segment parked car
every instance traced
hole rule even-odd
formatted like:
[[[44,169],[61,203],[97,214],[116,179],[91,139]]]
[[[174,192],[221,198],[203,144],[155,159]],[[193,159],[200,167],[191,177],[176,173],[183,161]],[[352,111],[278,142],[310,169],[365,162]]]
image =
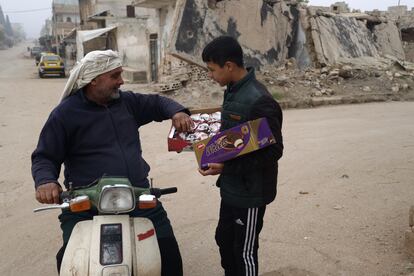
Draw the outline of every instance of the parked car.
[[[35,55],[35,63],[37,67],[39,63],[41,58],[43,55],[47,55],[54,54],[54,53],[42,51],[43,52],[39,52],[41,53]]]
[[[46,75],[51,74],[57,74],[61,76],[61,77],[65,77],[65,66],[63,61],[61,57],[55,54],[43,54],[41,56],[38,68],[39,77],[42,78]]]
[[[35,47],[32,47],[30,52],[31,56],[32,57],[36,57],[37,55],[41,55],[39,54],[43,51],[42,47],[38,46],[33,46]]]

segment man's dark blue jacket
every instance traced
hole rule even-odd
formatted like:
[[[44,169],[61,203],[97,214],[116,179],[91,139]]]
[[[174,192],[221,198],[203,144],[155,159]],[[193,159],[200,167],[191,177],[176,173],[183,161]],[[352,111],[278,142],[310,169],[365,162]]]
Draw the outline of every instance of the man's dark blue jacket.
[[[50,182],[57,182],[60,173],[61,163],[65,165],[65,186],[72,182],[73,187],[84,186],[105,175],[128,177],[133,185],[143,187],[148,187],[147,175],[151,167],[143,160],[138,128],[152,121],[160,121],[171,118],[177,112],[186,111],[184,107],[170,99],[156,95],[147,95],[128,92],[120,92],[120,98],[113,101],[106,107],[98,105],[88,100],[81,89],[78,92],[67,98],[52,111],[40,134],[38,145],[32,155],[32,173],[36,186]]]

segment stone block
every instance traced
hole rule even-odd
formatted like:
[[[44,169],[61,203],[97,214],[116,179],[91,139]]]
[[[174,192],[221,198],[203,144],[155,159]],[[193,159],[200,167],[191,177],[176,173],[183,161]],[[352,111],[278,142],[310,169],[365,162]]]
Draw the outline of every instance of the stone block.
[[[157,84],[155,85],[157,93],[158,92],[167,92],[179,89],[183,87],[181,82],[177,81],[175,82],[163,83]]]
[[[147,77],[147,72],[145,71],[140,71],[132,69],[127,67],[123,67],[122,77],[124,78],[126,82],[131,83],[146,83],[148,82]]]

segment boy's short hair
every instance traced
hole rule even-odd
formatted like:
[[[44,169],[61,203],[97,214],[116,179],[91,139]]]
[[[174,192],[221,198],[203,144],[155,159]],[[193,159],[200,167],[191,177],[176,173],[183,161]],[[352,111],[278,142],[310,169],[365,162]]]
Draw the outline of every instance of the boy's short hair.
[[[206,45],[202,53],[202,58],[204,62],[212,62],[217,64],[222,68],[227,61],[233,62],[240,67],[244,67],[243,56],[243,51],[240,45],[236,39],[232,37],[228,36],[221,36],[216,38]]]

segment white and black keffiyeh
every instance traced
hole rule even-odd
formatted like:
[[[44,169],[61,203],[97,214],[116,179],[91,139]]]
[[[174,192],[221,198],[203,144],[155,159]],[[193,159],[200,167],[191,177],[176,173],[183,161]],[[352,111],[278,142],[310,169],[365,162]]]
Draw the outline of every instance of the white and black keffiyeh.
[[[60,99],[60,102],[67,97],[88,84],[95,78],[100,75],[122,66],[122,62],[118,55],[118,53],[112,50],[107,50],[103,51],[94,51],[90,52],[76,64],[70,72],[69,78],[66,84]]]

